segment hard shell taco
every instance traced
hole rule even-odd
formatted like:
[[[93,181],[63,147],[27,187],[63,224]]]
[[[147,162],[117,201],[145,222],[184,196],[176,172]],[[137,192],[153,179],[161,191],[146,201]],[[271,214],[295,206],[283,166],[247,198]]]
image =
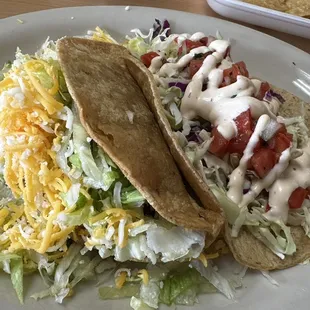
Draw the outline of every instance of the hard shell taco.
[[[225,212],[228,223],[225,233],[226,240],[236,260],[249,267],[262,270],[283,269],[300,263],[310,257],[309,223],[310,147],[308,134],[309,120],[309,112],[302,101],[286,91],[272,87],[268,82],[251,77],[243,61],[234,63],[230,56],[230,42],[223,39],[218,33],[217,38],[199,32],[192,34],[173,34],[163,26],[155,36],[151,30],[148,36],[135,31],[136,36],[127,42],[127,47],[139,60],[127,60],[127,66],[143,91],[155,115],[164,136],[181,171],[202,202],[212,208],[222,207]]]

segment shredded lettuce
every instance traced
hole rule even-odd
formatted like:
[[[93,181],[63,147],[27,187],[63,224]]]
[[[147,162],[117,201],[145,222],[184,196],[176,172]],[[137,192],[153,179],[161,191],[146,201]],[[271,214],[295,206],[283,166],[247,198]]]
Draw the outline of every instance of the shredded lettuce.
[[[58,214],[57,220],[67,226],[77,226],[81,225],[86,222],[89,217],[90,211],[90,205],[77,209],[76,211],[69,213],[62,212]]]
[[[176,300],[179,296],[179,301],[184,298],[189,289],[193,289],[195,293],[195,298],[197,293],[199,285],[200,279],[201,278],[199,274],[196,270],[192,269],[188,269],[183,273],[170,274],[163,282],[162,288],[160,290],[160,301],[165,304],[170,305],[176,302]]]
[[[78,155],[76,154],[72,154],[69,158],[69,162],[76,168],[81,170],[82,168],[81,162]]]
[[[142,37],[136,37],[131,39],[125,44],[125,45],[128,50],[129,50],[131,54],[138,58],[139,58],[144,54],[148,52],[151,48],[149,44],[148,45]]]
[[[93,155],[90,144],[87,140],[88,136],[86,131],[76,116],[74,119],[73,128],[73,141],[75,152],[78,156],[81,163],[82,169],[86,176],[84,179],[84,182],[92,187],[97,189],[101,188],[106,191],[107,191],[115,180],[119,177],[119,173],[112,171],[110,167],[106,168],[102,163],[102,154],[101,157],[101,169],[98,167]],[[101,152],[97,152],[99,157]]]
[[[130,307],[134,309],[135,310],[150,310],[154,308],[150,307],[146,304],[140,299],[135,297],[136,296],[132,296],[130,302]]]
[[[144,203],[145,201],[144,197],[142,196],[138,190],[137,190],[132,186],[126,188],[122,188],[121,195],[121,203],[126,205],[130,204],[139,203]]]
[[[170,229],[163,227],[158,226],[156,227],[151,227],[147,230],[146,234],[148,247],[156,254],[161,254],[162,258],[161,257],[162,262],[167,262],[177,260],[181,258],[197,258],[200,254],[204,247],[204,234],[198,232],[190,231],[184,229],[180,227],[173,227]]]
[[[106,300],[110,300],[117,299],[126,298],[134,296],[135,297],[139,297],[140,293],[140,283],[128,283],[123,286],[123,287],[119,289],[111,286],[107,286],[101,287],[99,289],[99,295],[101,299]]]
[[[158,308],[159,298],[160,292],[159,281],[156,279],[150,279],[148,284],[143,284],[142,282],[140,289],[140,297],[142,301],[150,307],[154,308]]]
[[[12,254],[8,253],[10,254],[0,254],[0,264],[2,265],[2,269],[6,272],[10,273],[11,277],[11,281],[14,289],[15,289],[16,293],[21,304],[23,304],[23,277],[24,273],[23,268],[23,257],[16,254]]]
[[[68,296],[71,291],[78,283],[84,279],[88,280],[93,277],[97,273],[95,271],[97,266],[102,262],[102,259],[97,255],[92,258],[91,256],[83,255],[80,254],[82,247],[81,245],[74,243],[69,248],[65,256],[59,263],[55,270],[54,278],[49,288],[40,292],[33,294],[31,297],[37,300],[49,296],[54,296],[57,303],[62,303],[64,298]],[[50,282],[51,280],[47,281]]]
[[[13,286],[15,290],[19,300],[22,305],[23,303],[23,273],[24,275],[23,268],[23,261],[21,257],[19,259],[15,259],[11,260],[10,266],[11,270],[11,281]]]
[[[215,287],[223,294],[229,299],[234,299],[235,295],[232,287],[228,281],[227,279],[226,279],[220,274],[215,269],[210,261],[208,261],[208,265],[206,268],[201,261],[197,260],[193,260],[190,265],[191,266],[197,270],[200,274],[202,276],[208,280]]]
[[[184,293],[177,296],[174,302],[177,305],[181,305],[192,306],[196,303],[198,302],[197,297],[197,290],[194,288],[189,288],[189,289],[184,292]]]

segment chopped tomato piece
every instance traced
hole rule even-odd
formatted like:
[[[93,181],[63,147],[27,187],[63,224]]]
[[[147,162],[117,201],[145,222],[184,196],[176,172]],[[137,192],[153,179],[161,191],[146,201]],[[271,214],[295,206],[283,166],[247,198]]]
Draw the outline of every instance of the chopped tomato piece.
[[[300,187],[297,187],[292,193],[289,199],[288,203],[290,208],[293,209],[297,209],[301,207],[304,201],[308,196],[308,190]]]
[[[233,120],[235,121],[238,131],[238,133],[242,133],[248,131],[252,131],[254,128],[254,126],[252,118],[250,109],[249,109],[239,114],[240,115]]]
[[[291,143],[292,140],[289,138],[288,134],[285,134],[280,132],[278,133],[268,141],[268,145],[270,149],[274,150],[275,152],[279,154],[283,152],[285,150],[290,147]]]
[[[262,100],[263,100],[264,96],[265,96],[266,92],[270,90],[270,86],[268,82],[262,82],[260,88],[260,89],[257,96],[256,97],[257,99]]]
[[[230,85],[231,84],[235,82],[236,82],[237,78],[238,75],[242,75],[248,77],[249,77],[249,74],[246,67],[245,63],[243,61],[233,64],[231,68],[228,68],[223,71],[223,81],[221,85],[221,87]]]
[[[278,158],[277,154],[273,150],[265,148],[261,148],[255,152],[252,157],[250,161],[250,165],[254,168],[253,169],[260,178],[264,178],[270,171],[275,165],[277,162]]]
[[[213,128],[211,133],[213,138],[213,140],[210,145],[209,150],[211,153],[219,157],[223,157],[226,153],[228,145],[229,145],[229,141],[225,139],[217,129],[216,127],[214,128]]]
[[[201,42],[197,41],[192,41],[188,39],[186,39],[186,40],[181,43],[183,44],[179,47],[178,51],[178,55],[181,56],[185,51],[185,55],[186,54],[193,49],[204,45]]]
[[[229,144],[228,151],[230,153],[235,153],[242,154],[247,145],[250,138],[253,132],[254,126],[253,121],[251,115],[250,109],[247,110],[243,112],[236,118],[234,120],[236,124],[238,132],[237,137],[231,139]]]
[[[152,59],[158,56],[159,56],[159,54],[155,52],[151,51],[153,52],[149,52],[145,54],[140,57],[141,59],[141,60],[146,67],[149,67],[151,65]]]
[[[268,212],[271,208],[269,204],[267,204],[266,207],[266,212]]]
[[[228,148],[228,152],[230,153],[234,153],[243,154],[244,151],[252,134],[252,131],[248,131],[243,133],[236,135],[238,136],[230,140]]]
[[[191,79],[195,74],[198,70],[199,70],[203,63],[203,59],[195,59],[191,60],[191,61],[189,65],[189,72]]]
[[[249,77],[249,75],[248,71],[246,67],[246,64],[242,61],[234,64],[233,65],[233,71],[235,76],[241,75],[247,77]]]
[[[286,134],[287,132],[286,126],[282,123],[279,123],[280,126],[276,133],[282,133]]]
[[[208,37],[204,37],[200,39],[200,43],[204,44],[202,45],[204,46],[208,46],[209,40],[209,38]]]

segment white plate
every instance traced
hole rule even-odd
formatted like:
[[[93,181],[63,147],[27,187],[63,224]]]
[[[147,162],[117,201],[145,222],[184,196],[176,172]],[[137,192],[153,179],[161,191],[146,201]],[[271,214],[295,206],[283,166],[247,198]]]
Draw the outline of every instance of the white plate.
[[[284,32],[303,37],[310,39],[310,19],[308,19],[293,15],[254,5],[238,0],[207,0],[208,3],[213,10],[219,14],[226,17],[256,25]]]
[[[308,54],[290,45],[266,35],[242,26],[209,17],[167,10],[133,7],[128,11],[124,11],[124,7],[79,7],[37,12],[4,19],[0,21],[0,43],[1,49],[0,64],[12,58],[17,45],[25,52],[34,52],[43,42],[47,36],[56,39],[65,35],[84,35],[88,29],[92,29],[98,25],[106,29],[118,39],[124,38],[130,29],[138,27],[146,30],[150,28],[155,18],[167,18],[171,23],[174,33],[203,31],[207,34],[214,34],[218,29],[224,37],[231,38],[233,43],[232,56],[235,61],[244,60],[253,75],[266,79],[277,86],[284,88],[298,95],[302,95],[292,82],[295,78],[295,72],[292,62],[297,64],[306,71],[310,72],[310,58]],[[310,266],[298,266],[289,270],[273,273],[274,278],[281,284],[279,288],[272,285],[257,272],[249,272],[244,279],[244,287],[237,292],[237,301],[231,301],[219,294],[207,295],[200,299],[200,304],[193,309],[201,309],[258,310],[263,309],[274,310],[307,309],[310,302],[310,290],[309,286]],[[9,277],[1,274],[0,279],[0,288],[1,310],[55,310],[63,309],[50,298],[36,302],[28,298],[32,293],[42,288],[42,282],[36,277],[26,278],[26,299],[24,307],[20,306],[11,285]],[[100,309],[129,309],[129,301],[100,301],[97,295],[97,289],[92,281],[78,287],[75,296],[65,302],[65,309],[71,310]],[[232,262],[224,260],[224,265],[228,266]],[[16,19],[21,19],[25,23],[21,24]]]

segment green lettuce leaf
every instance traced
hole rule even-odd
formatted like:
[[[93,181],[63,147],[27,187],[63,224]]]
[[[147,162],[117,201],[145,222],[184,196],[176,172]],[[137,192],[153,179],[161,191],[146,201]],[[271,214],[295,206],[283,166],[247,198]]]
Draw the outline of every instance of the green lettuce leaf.
[[[17,258],[19,259],[15,259],[11,260],[10,266],[11,270],[11,281],[13,286],[15,290],[19,300],[22,305],[23,303],[23,261],[21,257]]]
[[[168,276],[163,282],[163,286],[160,291],[160,301],[165,304],[170,305],[174,303],[177,297],[186,292],[190,288],[194,287],[198,289],[198,284],[200,280],[200,275],[195,269],[189,269],[184,272],[180,274],[176,273]]]
[[[140,289],[140,284],[134,283],[129,283],[131,284],[126,284],[121,288],[120,289],[110,286],[99,287],[99,295],[101,299],[106,300],[117,299],[126,298],[134,296],[135,297],[139,297]]]

